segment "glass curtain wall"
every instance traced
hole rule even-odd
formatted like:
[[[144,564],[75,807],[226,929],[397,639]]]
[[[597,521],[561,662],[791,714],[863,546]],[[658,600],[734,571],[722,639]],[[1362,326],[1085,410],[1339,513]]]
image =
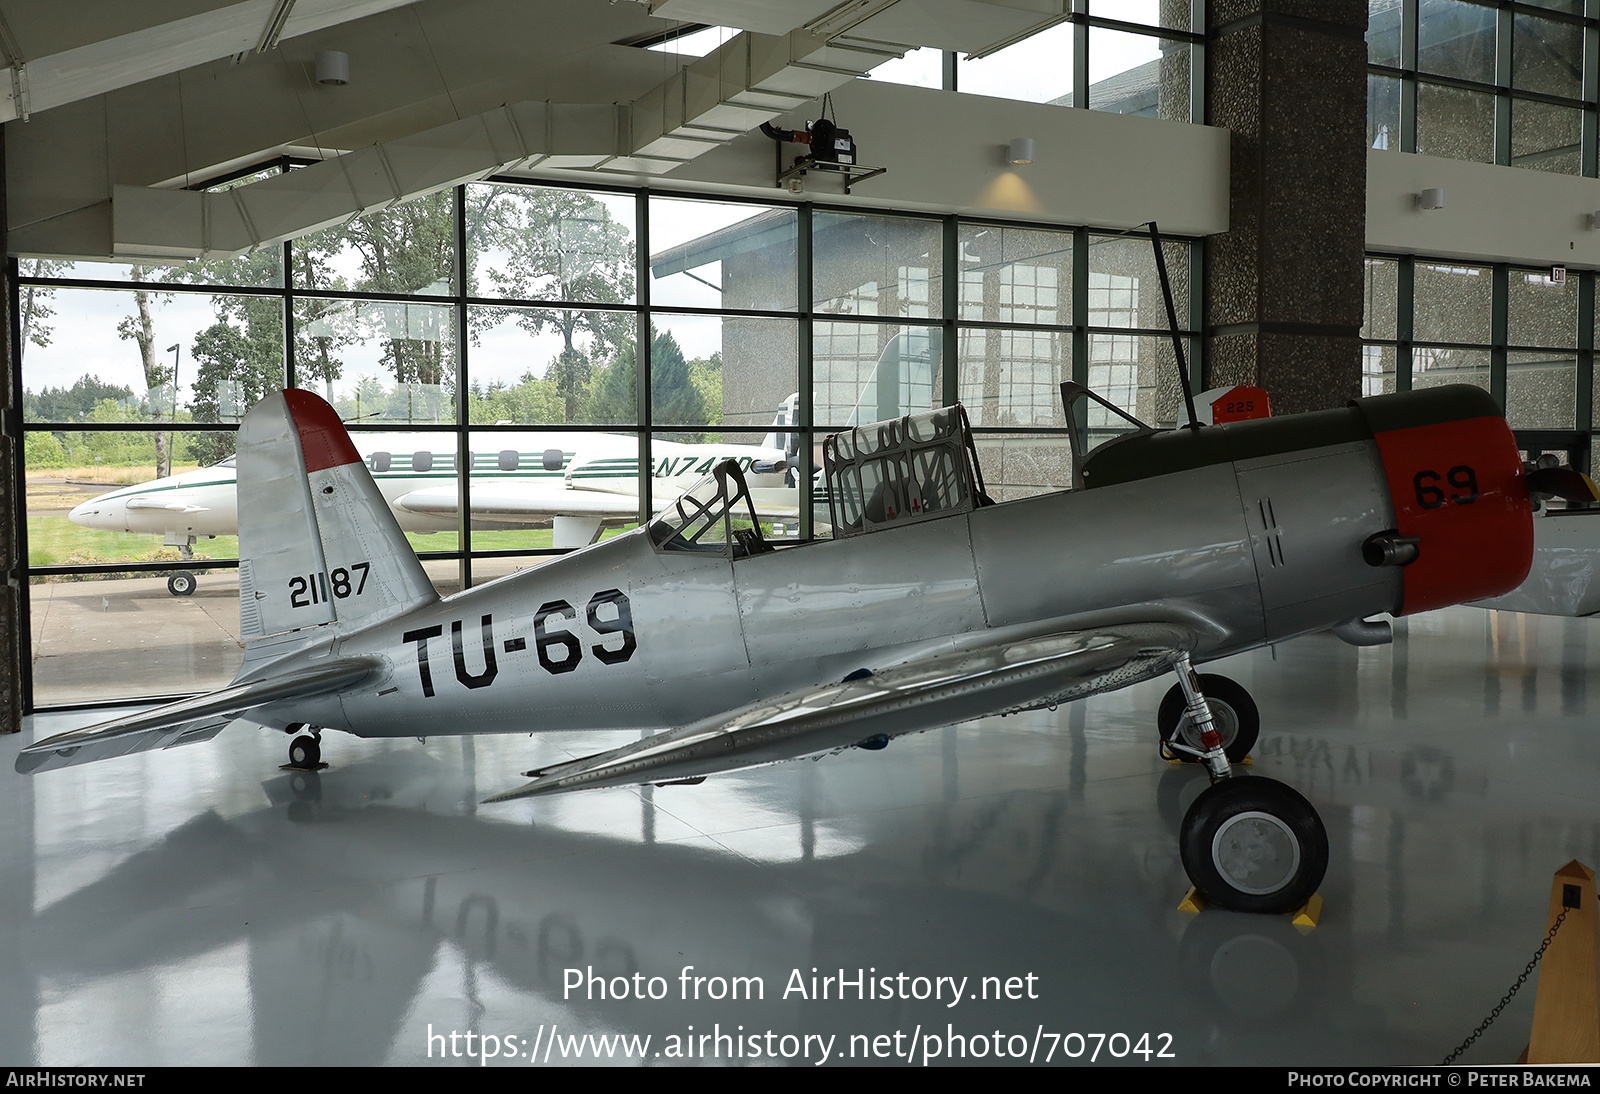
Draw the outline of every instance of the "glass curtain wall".
[[[284,385],[311,389],[333,405],[436,585],[451,592],[623,530],[727,456],[752,469],[787,461],[760,481],[774,538],[828,536],[826,496],[809,497],[823,437],[844,427],[964,401],[976,430],[990,493],[999,501],[1069,486],[1071,468],[1058,384],[1075,378],[1146,421],[1172,423],[1178,403],[1176,370],[1148,239],[1067,228],[495,180],[445,191],[240,258],[155,267],[21,259],[16,270],[20,335],[14,367],[24,395],[19,490],[25,501],[32,707],[47,707],[189,693],[226,684],[239,665],[237,515],[231,463],[239,420],[255,401]],[[1197,327],[1189,290],[1200,248],[1169,240],[1167,253],[1188,338]],[[554,515],[549,496],[571,488],[610,495],[616,512],[590,520]],[[105,672],[106,652],[139,672]]]
[[[1203,122],[1204,0],[1089,0],[1025,38],[978,54],[951,55],[946,88],[976,94],[1189,122]]]
[[[1594,274],[1504,265],[1468,264],[1455,260],[1369,255],[1365,264],[1365,319],[1363,327],[1363,395],[1466,382],[1494,393],[1526,453],[1555,452],[1579,469],[1589,471],[1593,422]]]
[[[1543,0],[1534,3],[1505,0],[1368,0],[1368,146],[1589,177],[1596,176],[1597,57],[1593,44],[1600,22],[1592,5],[1587,16],[1583,0]]]

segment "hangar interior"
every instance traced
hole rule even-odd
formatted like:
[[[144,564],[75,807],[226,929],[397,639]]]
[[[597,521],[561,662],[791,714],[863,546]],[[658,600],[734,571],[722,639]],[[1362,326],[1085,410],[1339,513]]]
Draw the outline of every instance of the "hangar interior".
[[[441,593],[466,589],[566,553],[552,529],[470,518],[472,497],[578,446],[601,445],[648,517],[653,481],[712,446],[787,437],[804,454],[844,427],[962,402],[990,491],[1001,502],[1068,488],[1074,472],[1059,384],[1071,380],[1157,427],[1180,421],[1179,364],[1144,223],[1159,223],[1185,361],[1196,388],[1261,385],[1279,414],[1341,406],[1351,397],[1466,382],[1492,393],[1526,453],[1592,469],[1595,279],[1600,263],[1600,7],[1592,0],[859,0],[533,0],[97,0],[74,6],[0,0],[6,238],[1,526],[7,750],[122,709],[225,686],[242,660],[237,537],[181,522],[163,532],[91,530],[67,515],[101,493],[226,461],[246,407],[286,384],[325,396],[374,472],[456,495],[446,514],[405,529]],[[1059,1054],[1069,1063],[1432,1063],[1454,1048],[1498,1002],[1542,937],[1550,874],[1571,859],[1600,860],[1600,808],[1586,696],[1590,623],[1460,607],[1398,621],[1393,645],[1356,649],[1322,633],[1224,662],[1263,710],[1255,770],[1297,786],[1324,815],[1333,847],[1323,924],[1304,935],[1279,917],[1184,913],[1175,832],[1205,775],[1156,756],[1154,722],[1166,679],[1049,710],[962,724],[857,752],[682,785],[479,805],[523,770],[611,746],[616,734],[325,741],[326,771],[281,771],[283,739],[236,729],[206,744],[12,780],[0,860],[0,1062],[51,1064],[374,1064],[443,1062],[442,1032],[678,1036],[776,1031],[778,1050],[730,1039],[719,1062],[814,1061],[832,1036],[831,1060],[879,1058],[877,1037],[945,1027],[944,1060],[1025,1063],[1035,1032],[1128,1037]],[[791,982],[857,972],[1026,982],[1001,1000],[818,998]],[[859,169],[780,178],[806,146],[772,138],[825,118],[850,132]],[[602,999],[566,986],[566,969],[663,978],[665,999]],[[1528,1041],[1530,986],[1465,1059],[1509,1063]],[[797,481],[783,540],[829,536]],[[763,999],[718,997],[733,977],[761,978]]]

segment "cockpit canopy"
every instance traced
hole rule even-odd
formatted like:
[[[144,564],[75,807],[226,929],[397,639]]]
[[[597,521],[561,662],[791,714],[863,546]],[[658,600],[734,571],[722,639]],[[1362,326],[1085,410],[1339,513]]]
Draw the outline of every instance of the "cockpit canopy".
[[[958,405],[859,427],[825,438],[823,448],[833,531],[836,539],[971,510],[988,503],[965,409]]]
[[[658,550],[666,552],[692,552],[738,558],[773,550],[763,536],[743,474],[734,459],[726,459],[717,464],[710,473],[683,492],[649,523],[649,535]]]

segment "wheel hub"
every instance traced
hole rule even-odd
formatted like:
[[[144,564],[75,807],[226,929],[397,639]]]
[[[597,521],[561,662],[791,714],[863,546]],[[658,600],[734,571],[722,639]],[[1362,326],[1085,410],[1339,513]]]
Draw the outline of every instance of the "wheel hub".
[[[1238,814],[1221,825],[1212,840],[1212,857],[1217,869],[1230,885],[1242,893],[1253,895],[1266,895],[1277,891],[1294,880],[1300,864],[1300,843],[1293,831],[1281,820],[1265,812],[1253,811]]]
[[[1238,715],[1231,705],[1214,700],[1207,700],[1214,727],[1221,734],[1222,744],[1225,749],[1231,746],[1238,734],[1239,724]],[[1178,734],[1183,742],[1193,748],[1199,749],[1203,747],[1200,740],[1200,735],[1188,715],[1183,714],[1178,729]]]

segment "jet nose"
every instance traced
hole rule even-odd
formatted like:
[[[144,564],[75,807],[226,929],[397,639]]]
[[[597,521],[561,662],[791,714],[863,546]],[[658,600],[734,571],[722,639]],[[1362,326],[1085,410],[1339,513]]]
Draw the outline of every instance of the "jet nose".
[[[125,512],[125,504],[118,500],[111,500],[109,495],[101,495],[75,506],[68,514],[69,520],[78,525],[89,528],[108,529],[115,528],[122,519]]]

